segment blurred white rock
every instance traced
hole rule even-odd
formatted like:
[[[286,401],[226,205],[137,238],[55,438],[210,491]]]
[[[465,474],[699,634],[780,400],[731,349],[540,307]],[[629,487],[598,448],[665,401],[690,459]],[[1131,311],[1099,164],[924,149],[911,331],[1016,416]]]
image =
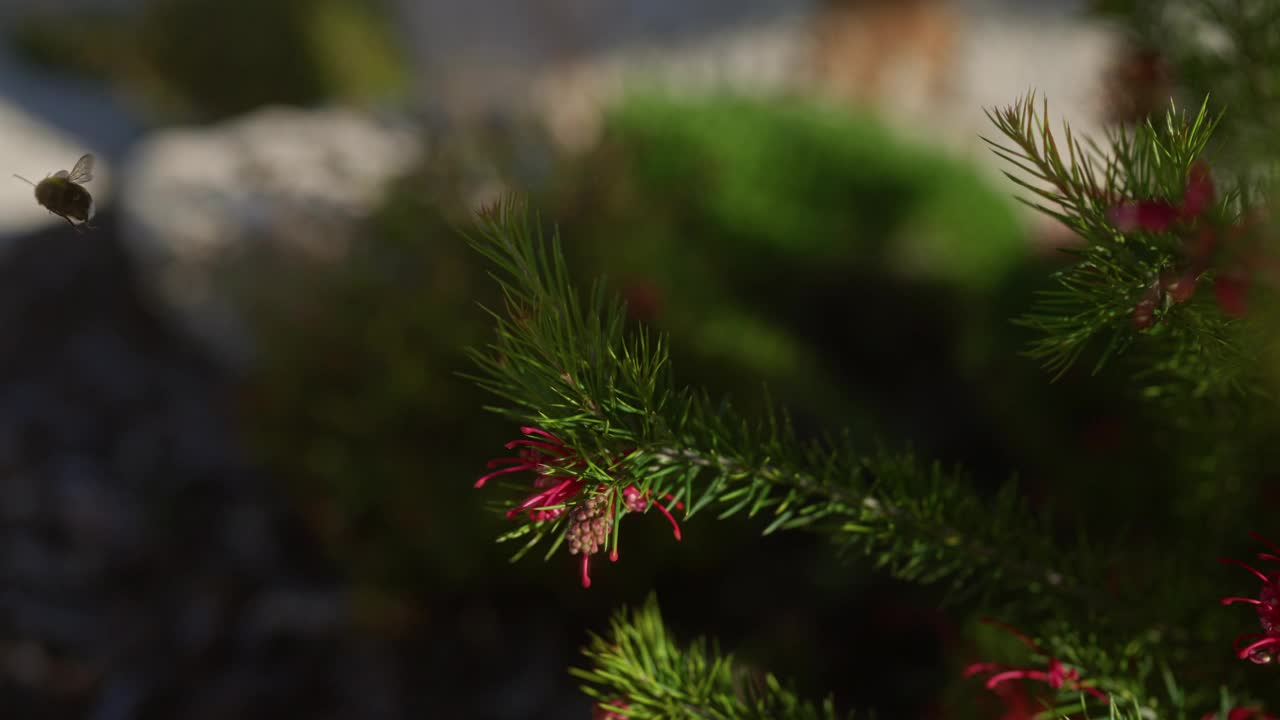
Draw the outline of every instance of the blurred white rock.
[[[242,315],[245,290],[256,294],[283,268],[307,262],[331,263],[344,257],[357,223],[377,207],[389,183],[412,169],[422,153],[424,135],[411,121],[375,117],[355,110],[335,108],[310,110],[271,106],[214,126],[159,131],[136,145],[122,167],[119,204],[122,238],[137,262],[143,283],[189,332],[207,344],[217,357],[235,368],[251,359],[252,345]]]

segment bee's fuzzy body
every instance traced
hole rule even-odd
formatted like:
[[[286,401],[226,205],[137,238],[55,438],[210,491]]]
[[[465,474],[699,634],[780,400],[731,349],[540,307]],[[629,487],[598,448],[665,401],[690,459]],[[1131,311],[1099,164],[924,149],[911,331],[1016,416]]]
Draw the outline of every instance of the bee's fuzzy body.
[[[74,225],[86,223],[94,217],[94,204],[91,194],[81,185],[62,177],[52,176],[41,181],[36,185],[35,194],[38,203],[52,212],[66,219]]]
[[[94,216],[95,208],[92,196],[81,184],[92,180],[95,161],[93,154],[84,154],[70,171],[62,170],[46,177],[38,183],[34,183],[19,175],[14,176],[33,185],[35,198],[39,204],[54,214],[64,218],[74,227],[87,224]]]

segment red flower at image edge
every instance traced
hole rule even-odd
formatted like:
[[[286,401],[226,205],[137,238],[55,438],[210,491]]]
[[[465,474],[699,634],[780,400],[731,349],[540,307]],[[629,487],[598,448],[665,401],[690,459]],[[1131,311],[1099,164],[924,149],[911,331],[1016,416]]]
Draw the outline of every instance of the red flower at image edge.
[[[1215,189],[1207,168],[1203,163],[1197,163],[1191,167],[1181,203],[1176,205],[1164,200],[1127,201],[1118,203],[1107,212],[1108,218],[1122,233],[1142,230],[1155,233],[1168,231],[1179,221],[1192,221],[1202,214],[1214,201]]]
[[[534,523],[554,521],[569,512],[569,522],[566,534],[570,554],[581,554],[581,581],[584,588],[590,587],[589,558],[606,545],[611,535],[615,540],[609,556],[611,561],[618,560],[617,535],[613,532],[615,495],[604,485],[596,485],[595,493],[570,508],[570,501],[577,497],[587,483],[583,480],[564,473],[566,469],[586,465],[575,451],[554,435],[538,428],[525,426],[519,429],[528,437],[505,443],[508,449],[518,449],[516,456],[491,460],[486,464],[489,469],[507,466],[484,475],[473,486],[481,489],[492,477],[526,471],[535,472],[533,484],[536,491],[506,513],[507,518],[514,518],[524,511]],[[648,494],[629,484],[618,493],[623,503],[623,512],[643,513],[654,505],[670,521],[676,540],[682,539],[678,523],[667,508],[650,500]],[[674,508],[683,509],[683,503],[674,502]],[[663,499],[674,500],[671,495],[665,494]]]
[[[1210,260],[1219,243],[1219,234],[1206,223],[1198,222],[1215,199],[1215,188],[1206,166],[1202,162],[1191,166],[1181,202],[1176,205],[1164,200],[1125,201],[1114,205],[1107,213],[1108,219],[1122,232],[1145,231],[1155,233],[1170,231],[1180,224],[1196,227],[1194,239],[1188,241],[1183,251],[1189,264],[1180,271],[1170,270],[1162,273],[1140,299],[1133,312],[1132,323],[1137,330],[1145,329],[1153,325],[1156,306],[1165,296],[1174,304],[1185,302],[1193,296],[1198,278],[1208,269]],[[1249,286],[1244,262],[1238,260],[1220,271],[1214,281],[1214,295],[1223,312],[1233,317],[1242,317],[1247,310],[1245,300]],[[1226,240],[1235,240],[1258,219],[1254,217],[1246,219],[1228,229]]]
[[[1002,684],[1012,680],[1023,679],[1043,682],[1056,690],[1066,686],[1071,689],[1087,692],[1102,701],[1109,703],[1109,697],[1099,690],[1081,682],[1078,669],[1067,667],[1056,658],[1047,655],[1024,634],[1005,624],[991,619],[983,619],[985,623],[999,626],[1014,635],[1037,654],[1048,657],[1048,670],[1033,668],[1014,668],[994,663],[975,663],[966,668],[963,673],[965,677],[988,672],[994,673],[986,682],[986,687],[998,693],[1006,703],[1007,711],[1005,718],[1011,720],[1030,710],[1027,703],[1015,694],[1003,693],[999,689]]]
[[[1257,598],[1235,597],[1221,598],[1222,605],[1242,603],[1255,605],[1263,632],[1245,634],[1233,639],[1233,646],[1239,658],[1246,659],[1258,664],[1273,663],[1280,649],[1280,617],[1280,569],[1268,575],[1242,562],[1222,557],[1219,562],[1241,566],[1259,578],[1264,583]],[[1259,553],[1257,558],[1270,562],[1280,562],[1280,548],[1256,533],[1250,533],[1250,537],[1265,543],[1274,553]],[[1245,640],[1253,640],[1241,648],[1240,642]]]

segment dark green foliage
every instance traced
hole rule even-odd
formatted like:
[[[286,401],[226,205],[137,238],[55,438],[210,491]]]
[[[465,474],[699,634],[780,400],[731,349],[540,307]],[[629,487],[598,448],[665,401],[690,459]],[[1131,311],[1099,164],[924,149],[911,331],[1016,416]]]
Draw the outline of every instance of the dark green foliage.
[[[738,514],[758,518],[763,533],[804,528],[830,537],[841,546],[868,555],[899,578],[943,585],[952,600],[965,599],[1045,628],[1040,640],[1048,653],[1078,668],[1125,707],[1204,706],[1211,691],[1203,687],[1166,697],[1168,683],[1146,659],[1158,654],[1168,660],[1170,674],[1201,660],[1188,648],[1230,636],[1230,619],[1218,615],[1200,626],[1191,621],[1203,611],[1201,599],[1214,593],[1217,581],[1208,573],[1188,574],[1182,570],[1188,557],[1210,567],[1202,548],[1165,539],[1157,561],[1149,559],[1153,540],[1103,549],[1080,535],[1068,550],[1057,540],[1046,518],[1031,513],[1012,483],[994,498],[982,500],[959,474],[844,432],[816,442],[799,438],[784,413],[771,408],[752,421],[699,391],[676,389],[663,339],[625,331],[622,305],[598,284],[582,297],[574,288],[558,240],[545,238],[519,202],[504,202],[486,211],[471,243],[492,262],[506,301],[504,311],[493,313],[498,336],[486,350],[472,354],[482,371],[474,380],[506,401],[496,409],[516,422],[531,423],[560,435],[588,461],[584,469],[569,472],[609,487],[632,483],[658,494],[669,492],[686,504],[688,517],[709,511],[721,519]],[[530,545],[564,531],[560,524],[529,522],[509,536],[531,536]],[[1154,619],[1145,610],[1146,600],[1165,596],[1167,613]],[[1077,694],[1064,687],[1058,701],[1071,703]],[[516,485],[516,501],[529,493],[528,485]]]
[[[592,662],[588,669],[572,668],[570,673],[588,683],[582,689],[600,705],[624,717],[670,720],[831,720],[849,716],[838,714],[831,699],[817,704],[803,700],[771,674],[755,671],[720,651],[716,644],[700,638],[681,648],[663,624],[655,596],[651,595],[645,605],[634,612],[618,611],[611,623],[612,631],[608,637],[593,635],[583,654]]]

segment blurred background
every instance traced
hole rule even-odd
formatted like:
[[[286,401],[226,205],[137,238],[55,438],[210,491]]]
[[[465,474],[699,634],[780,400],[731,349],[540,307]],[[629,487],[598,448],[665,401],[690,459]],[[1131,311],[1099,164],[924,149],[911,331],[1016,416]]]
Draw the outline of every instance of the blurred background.
[[[757,408],[763,382],[809,432],[848,424],[948,462],[961,462],[991,485],[1018,469],[1036,499],[1065,484],[1086,492],[1138,467],[1159,478],[1145,439],[1103,381],[1069,378],[1056,386],[1017,352],[1028,338],[1008,322],[1046,281],[1068,236],[1020,207],[978,135],[992,132],[982,108],[1008,104],[1033,87],[1050,98],[1050,112],[1086,134],[1167,102],[1153,60],[1083,2],[966,0],[165,0],[2,0],[0,14],[0,169],[38,179],[96,153],[97,229],[79,234],[35,203],[30,188],[14,179],[0,202],[0,717],[104,720],[252,718],[588,718],[592,709],[566,672],[590,631],[603,631],[610,611],[656,590],[670,624],[685,639],[708,632],[747,663],[795,679],[801,690],[897,718],[964,717],[995,698],[955,680],[966,650],[957,617],[935,611],[933,593],[896,584],[804,535],[759,539],[760,525],[694,518],[679,545],[654,515],[629,522],[623,563],[599,565],[590,591],[579,588],[570,556],[508,564],[509,549],[492,541],[507,525],[471,483],[518,431],[481,410],[489,399],[455,373],[470,369],[461,349],[485,342],[492,329],[477,304],[497,301],[484,269],[452,228],[502,191],[520,190],[561,233],[580,279],[603,274],[629,300],[632,317],[672,334],[678,377]]]

